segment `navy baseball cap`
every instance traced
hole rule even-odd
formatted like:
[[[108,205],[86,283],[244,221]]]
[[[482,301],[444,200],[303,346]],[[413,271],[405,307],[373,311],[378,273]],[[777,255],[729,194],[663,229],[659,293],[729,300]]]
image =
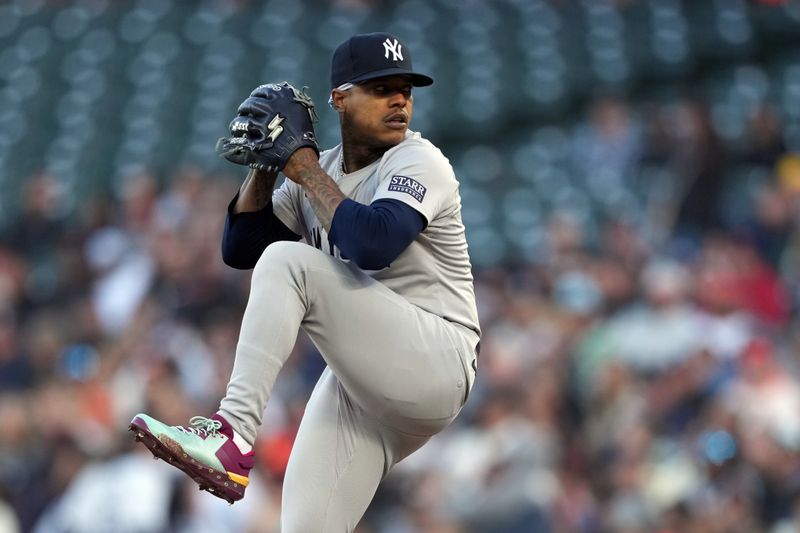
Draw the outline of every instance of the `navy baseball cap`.
[[[411,55],[407,47],[394,36],[387,33],[367,33],[353,36],[338,46],[334,52],[331,67],[331,90],[345,83],[356,83],[379,77],[394,75],[409,75],[414,86],[427,86],[433,84],[433,79],[426,75],[413,71]]]

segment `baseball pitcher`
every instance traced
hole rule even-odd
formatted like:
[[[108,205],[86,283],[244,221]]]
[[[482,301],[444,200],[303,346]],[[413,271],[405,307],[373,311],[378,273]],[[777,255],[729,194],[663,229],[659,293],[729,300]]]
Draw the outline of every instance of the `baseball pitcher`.
[[[187,426],[170,426],[142,413],[133,418],[129,428],[153,453],[186,473],[207,491],[232,503],[243,497],[254,460],[253,447],[271,391],[302,327],[328,364],[310,397],[290,458],[283,487],[281,532],[296,533],[353,531],[389,470],[455,419],[473,386],[480,333],[457,180],[449,161],[433,144],[408,128],[413,115],[413,88],[433,84],[433,79],[413,70],[409,49],[392,34],[374,33],[352,36],[335,50],[331,66],[330,105],[339,114],[341,144],[320,153],[313,130],[314,106],[306,92],[287,83],[260,85],[241,105],[230,126],[230,137],[219,140],[218,150],[226,159],[252,168],[228,209],[222,246],[223,260],[234,268],[254,269],[230,382],[217,412],[209,418],[195,416]],[[273,188],[280,171],[286,177],[282,185]]]

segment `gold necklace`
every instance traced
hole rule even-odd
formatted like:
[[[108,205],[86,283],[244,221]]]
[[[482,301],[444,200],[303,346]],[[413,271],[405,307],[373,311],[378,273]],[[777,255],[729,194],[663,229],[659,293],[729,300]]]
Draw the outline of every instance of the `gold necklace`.
[[[347,173],[345,169],[345,164],[343,154],[343,147],[339,154],[338,161],[337,170],[340,178],[344,177],[348,174]]]

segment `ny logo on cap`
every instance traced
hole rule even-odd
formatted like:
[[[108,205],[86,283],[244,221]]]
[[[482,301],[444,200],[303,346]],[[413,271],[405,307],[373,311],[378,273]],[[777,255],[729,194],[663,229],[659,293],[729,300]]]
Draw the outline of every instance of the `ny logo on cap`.
[[[383,42],[383,44],[385,51],[385,58],[389,59],[389,54],[392,53],[392,61],[403,61],[404,59],[402,53],[402,45],[395,38],[393,42],[388,38]]]

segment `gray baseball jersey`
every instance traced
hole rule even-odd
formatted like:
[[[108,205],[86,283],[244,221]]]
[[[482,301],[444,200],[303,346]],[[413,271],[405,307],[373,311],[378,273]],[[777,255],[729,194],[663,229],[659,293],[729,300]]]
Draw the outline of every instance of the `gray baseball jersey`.
[[[480,333],[473,287],[473,281],[461,213],[458,183],[448,159],[437,148],[418,133],[408,131],[404,141],[386,152],[381,158],[364,168],[349,174],[341,173],[341,144],[320,155],[320,165],[337,183],[344,194],[355,201],[366,204],[379,199],[393,199],[406,203],[425,217],[428,225],[403,253],[388,267],[367,273],[420,308]],[[308,243],[343,260],[341,253],[329,240],[300,186],[287,179],[273,194],[273,209],[279,219]]]
[[[301,327],[315,344],[328,366],[310,397],[292,451],[284,480],[281,518],[283,531],[352,531],[374,495],[379,482],[394,465],[450,423],[461,409],[475,380],[475,352],[479,328],[457,182],[450,164],[440,151],[416,133],[409,133],[404,141],[362,170],[344,175],[340,171],[341,145],[320,154],[321,165],[348,197],[366,205],[379,198],[392,198],[410,205],[425,217],[428,225],[388,268],[366,272],[347,260],[330,244],[300,186],[288,180],[273,192],[273,211],[292,231],[304,237],[306,243],[278,241],[266,247],[252,274],[250,298],[244,315],[231,379],[218,411],[250,442],[254,441],[278,373],[291,352]]]

